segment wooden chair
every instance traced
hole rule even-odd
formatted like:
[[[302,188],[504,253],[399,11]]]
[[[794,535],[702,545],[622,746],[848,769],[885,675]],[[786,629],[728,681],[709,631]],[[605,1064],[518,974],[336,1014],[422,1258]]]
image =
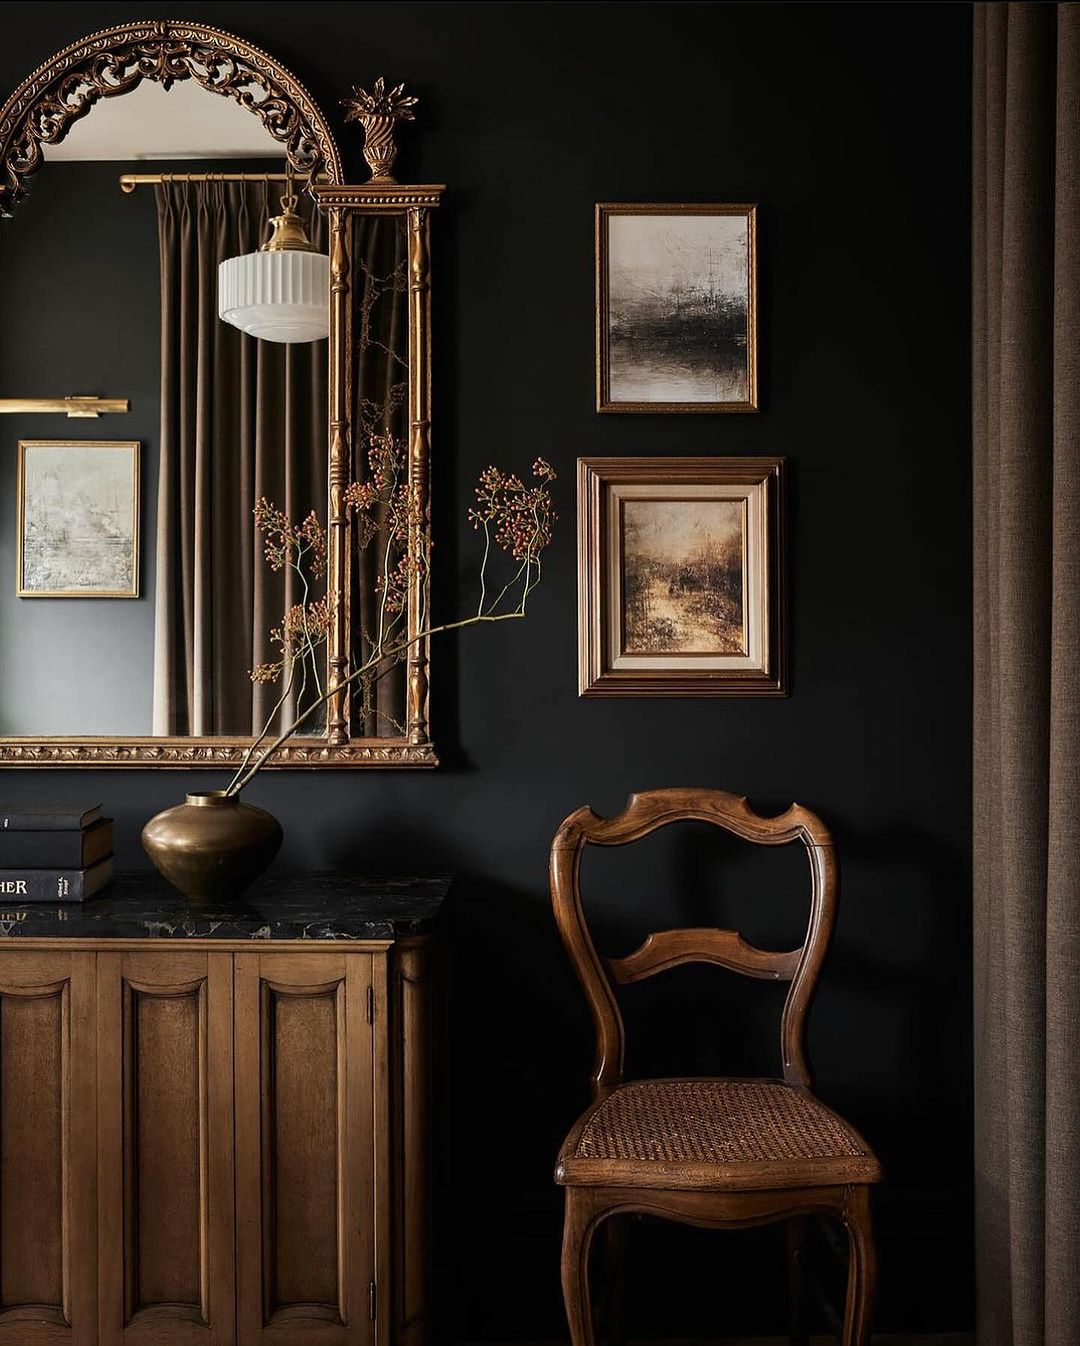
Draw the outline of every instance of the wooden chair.
[[[789,1220],[789,1283],[793,1289],[792,1342],[806,1343],[798,1265],[808,1215],[834,1216],[846,1229],[849,1254],[842,1346],[868,1346],[875,1275],[869,1187],[880,1179],[880,1165],[867,1144],[852,1127],[813,1096],[804,1045],[805,1019],[834,924],[838,882],[833,843],[823,822],[797,804],[777,818],[759,817],[741,798],[716,790],[666,789],[632,795],[624,813],[601,819],[586,806],[570,816],[555,835],[550,858],[551,897],[560,934],[587,998],[597,1035],[591,1105],[572,1128],[559,1153],[555,1180],[565,1188],[562,1284],[572,1346],[594,1346],[588,1270],[590,1250],[598,1228],[613,1215],[641,1213],[710,1228],[734,1228]],[[579,877],[585,844],[608,846],[632,842],[667,824],[688,818],[713,823],[748,841],[771,846],[802,841],[811,871],[810,920],[804,945],[789,952],[769,952],[750,945],[735,931],[713,928],[668,930],[652,934],[626,958],[602,959],[596,952],[583,915]],[[614,989],[688,962],[708,962],[754,978],[790,981],[781,1022],[782,1079],[650,1079],[623,1083],[624,1029]]]

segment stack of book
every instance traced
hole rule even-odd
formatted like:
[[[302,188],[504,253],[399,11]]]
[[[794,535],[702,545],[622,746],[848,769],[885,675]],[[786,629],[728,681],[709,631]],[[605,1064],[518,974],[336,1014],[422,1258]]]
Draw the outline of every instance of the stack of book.
[[[56,806],[0,808],[0,902],[76,902],[93,896],[107,885],[113,873],[113,842],[112,819],[103,818],[100,806],[84,809]]]

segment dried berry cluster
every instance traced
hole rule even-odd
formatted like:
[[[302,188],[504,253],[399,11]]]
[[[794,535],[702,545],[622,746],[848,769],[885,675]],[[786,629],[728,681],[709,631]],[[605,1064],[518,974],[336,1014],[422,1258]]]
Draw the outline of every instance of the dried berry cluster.
[[[370,438],[368,454],[369,472],[376,491],[384,494],[392,491],[400,479],[404,466],[404,444],[389,434],[373,434]]]
[[[270,640],[280,648],[282,656],[280,661],[260,664],[251,673],[252,682],[267,683],[276,681],[283,670],[298,658],[302,658],[326,639],[330,622],[330,611],[328,598],[324,596],[305,604],[295,604],[286,611],[281,626],[270,629]]]
[[[551,539],[551,531],[557,516],[551,497],[549,486],[556,476],[553,468],[545,459],[539,458],[533,463],[532,474],[541,484],[529,487],[516,475],[503,473],[493,466],[485,469],[475,490],[478,505],[467,512],[474,529],[487,529],[496,542],[517,561],[530,563],[536,561]]]
[[[411,577],[425,574],[427,567],[426,550],[409,545],[424,522],[420,491],[407,480],[404,443],[389,434],[371,435],[368,455],[369,477],[364,483],[353,482],[346,489],[345,500],[352,513],[358,546],[363,547],[382,529],[386,539],[385,555],[375,583],[376,592],[386,613],[397,617],[406,610]]]
[[[303,558],[312,577],[319,578],[325,573],[327,550],[326,532],[313,509],[299,525],[294,525],[284,513],[265,497],[261,497],[254,508],[255,527],[265,535],[264,555],[272,570],[279,571],[287,565],[295,565]]]
[[[406,551],[399,556],[395,564],[383,575],[376,580],[376,592],[381,596],[385,595],[385,608],[387,613],[396,616],[404,612],[407,606],[410,581],[414,575],[421,576],[425,573],[426,563],[421,552]]]

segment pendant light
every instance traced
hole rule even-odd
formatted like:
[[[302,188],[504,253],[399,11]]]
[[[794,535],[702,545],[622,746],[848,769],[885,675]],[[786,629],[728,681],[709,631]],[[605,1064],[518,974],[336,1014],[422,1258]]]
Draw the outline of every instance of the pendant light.
[[[317,251],[308,237],[302,220],[296,212],[297,198],[292,192],[292,173],[288,173],[280,214],[270,218],[271,235],[257,252],[229,258],[218,264],[218,312],[221,319],[253,337],[279,343],[307,343],[329,337],[329,257]]]

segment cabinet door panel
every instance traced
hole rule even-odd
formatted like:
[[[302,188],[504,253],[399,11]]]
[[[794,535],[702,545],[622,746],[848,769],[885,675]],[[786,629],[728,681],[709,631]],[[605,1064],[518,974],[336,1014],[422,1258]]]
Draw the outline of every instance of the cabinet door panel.
[[[374,1279],[372,1029],[367,1017],[372,958],[367,953],[244,953],[236,956],[237,1239],[239,1341],[245,1346],[368,1346],[374,1336],[369,1289]]]
[[[0,956],[0,1318],[0,1346],[95,1346],[94,1176],[94,958],[92,954],[2,952]]]
[[[101,954],[98,967],[100,1212],[100,1346],[232,1346],[235,1340],[233,1223],[232,1028],[232,956],[172,950],[164,953]]]

